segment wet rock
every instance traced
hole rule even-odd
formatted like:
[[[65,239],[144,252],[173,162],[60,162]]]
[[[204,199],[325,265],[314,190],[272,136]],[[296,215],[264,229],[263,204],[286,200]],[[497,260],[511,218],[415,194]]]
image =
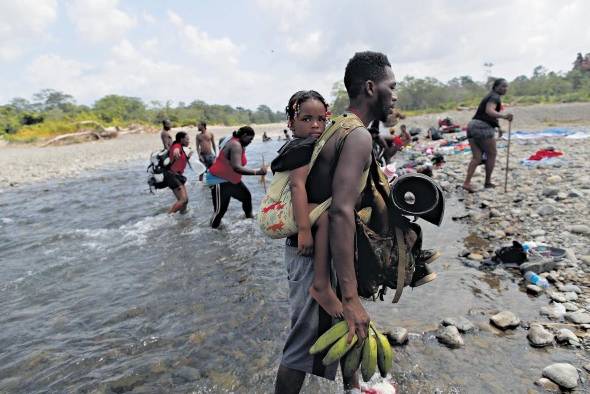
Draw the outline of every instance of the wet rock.
[[[549,187],[545,187],[542,192],[543,196],[547,197],[551,197],[555,196],[559,193],[560,189],[558,187],[552,186],[547,186]]]
[[[541,293],[543,292],[543,288],[540,287],[536,285],[530,284],[526,286],[527,292],[528,293],[537,296]]]
[[[552,344],[554,339],[554,335],[542,326],[538,324],[533,324],[529,330],[528,335],[527,333],[527,338],[532,346],[537,347],[543,347],[548,346]]]
[[[442,326],[453,326],[457,328],[461,333],[466,333],[474,331],[476,327],[472,322],[464,317],[452,318],[454,317],[446,317],[442,322]]]
[[[543,369],[542,374],[545,377],[551,380],[557,384],[561,387],[568,389],[572,389],[577,387],[579,378],[578,373],[575,367],[570,364],[566,363],[555,363]]]
[[[565,319],[575,324],[590,324],[590,314],[578,311],[574,312],[569,312],[564,315]]]
[[[408,330],[402,327],[395,327],[390,331],[386,333],[386,335],[389,341],[392,345],[403,345],[407,343],[408,341]]]
[[[558,330],[556,337],[557,342],[562,343],[566,343],[572,345],[576,345],[580,343],[580,341],[576,335],[570,330],[566,328],[561,328],[563,329]]]
[[[513,313],[509,311],[503,311],[495,315],[490,318],[491,322],[497,327],[503,329],[516,328],[520,323],[520,319]]]
[[[540,309],[540,314],[548,317],[552,319],[559,320],[565,315],[566,311],[565,307],[562,304],[558,303],[552,303],[548,306],[545,306]]]
[[[523,263],[519,266],[520,271],[523,273],[527,271],[531,271],[537,273],[537,274],[555,269],[557,263],[551,259],[539,259],[537,260],[531,261]]]
[[[573,292],[579,294],[583,293],[582,292],[582,290],[577,286],[573,284],[564,284],[566,285],[562,285],[558,286],[558,289],[562,292]]]
[[[203,378],[202,377],[201,372],[195,368],[190,367],[186,366],[183,366],[173,372],[173,376],[174,376],[183,380],[186,382],[193,382],[198,381]]]
[[[555,209],[553,206],[549,205],[543,205],[537,209],[537,213],[541,216],[548,216],[554,214],[555,210]]]
[[[584,225],[573,225],[567,227],[567,230],[575,234],[579,234],[590,235],[590,226]]]
[[[546,378],[539,378],[535,383],[535,385],[542,387],[545,391],[552,392],[557,392],[557,393],[561,392],[559,385]]]
[[[464,345],[464,342],[458,330],[455,326],[447,326],[439,328],[436,334],[437,339],[443,344],[451,348],[458,348]]]
[[[574,312],[579,310],[579,308],[576,304],[569,302],[567,302],[563,304],[567,312]]]

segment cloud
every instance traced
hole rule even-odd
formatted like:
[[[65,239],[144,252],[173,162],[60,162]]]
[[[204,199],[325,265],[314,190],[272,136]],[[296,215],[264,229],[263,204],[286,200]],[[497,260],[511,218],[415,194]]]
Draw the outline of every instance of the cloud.
[[[91,69],[91,66],[75,60],[66,59],[54,54],[45,54],[35,58],[27,68],[26,73],[28,80],[39,87],[39,90],[47,87],[60,89],[64,86],[70,85],[72,81],[78,80],[83,74],[87,70]]]
[[[70,0],[67,6],[67,11],[70,19],[76,27],[82,36],[93,42],[104,42],[115,41],[124,37],[127,31],[136,26],[137,20],[118,8],[118,0]]]
[[[57,5],[56,0],[23,0],[19,1],[6,1],[0,2],[0,60],[7,61],[15,60],[24,53],[28,51],[33,44],[38,40],[44,38],[48,27],[55,21],[57,13]]]
[[[216,64],[221,66],[227,64],[237,65],[238,61],[239,49],[228,37],[220,38],[210,38],[208,34],[200,30],[197,26],[186,23],[180,16],[172,11],[168,11],[168,19],[176,29],[181,39],[181,45],[192,54],[197,56],[202,61]]]

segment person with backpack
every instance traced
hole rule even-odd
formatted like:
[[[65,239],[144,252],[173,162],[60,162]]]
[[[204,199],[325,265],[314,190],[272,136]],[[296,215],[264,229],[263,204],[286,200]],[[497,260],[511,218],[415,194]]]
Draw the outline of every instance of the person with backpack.
[[[232,134],[232,138],[226,138],[220,145],[220,150],[218,155],[213,164],[209,169],[205,176],[205,183],[211,187],[214,212],[210,222],[211,228],[218,228],[222,219],[226,212],[232,197],[241,202],[246,218],[253,218],[251,195],[249,190],[242,181],[242,175],[264,175],[268,172],[265,167],[254,169],[246,167],[247,162],[245,149],[254,139],[255,133],[251,126],[243,126]]]
[[[394,92],[396,81],[388,59],[384,54],[375,52],[361,52],[354,55],[347,64],[344,80],[350,101],[350,106],[345,114],[332,119],[332,124],[323,134],[332,133],[328,140],[319,139],[317,144],[323,144],[316,161],[310,172],[306,183],[309,203],[320,204],[331,197],[329,212],[329,244],[334,268],[340,291],[344,318],[348,323],[349,328],[348,341],[356,334],[360,342],[367,337],[370,318],[359,298],[355,268],[355,211],[361,192],[360,184],[371,165],[372,138],[367,128],[372,121],[386,121],[389,113],[393,110],[397,98]],[[318,304],[308,291],[313,280],[313,258],[298,254],[297,235],[287,238],[285,253],[289,282],[289,301],[291,313],[291,328],[286,341],[275,384],[275,393],[299,393],[307,373],[334,380],[338,363],[323,367],[321,354],[309,355],[309,349],[319,336],[331,327],[332,319]],[[344,377],[344,390],[360,389],[357,374],[352,377]]]
[[[170,147],[168,154],[169,155],[170,163],[164,171],[164,179],[167,185],[173,192],[177,200],[169,209],[168,213],[185,212],[188,204],[188,196],[185,184],[187,179],[183,174],[186,167],[192,154],[192,151],[187,155],[184,148],[189,146],[190,139],[187,133],[181,131],[176,134],[175,141]]]

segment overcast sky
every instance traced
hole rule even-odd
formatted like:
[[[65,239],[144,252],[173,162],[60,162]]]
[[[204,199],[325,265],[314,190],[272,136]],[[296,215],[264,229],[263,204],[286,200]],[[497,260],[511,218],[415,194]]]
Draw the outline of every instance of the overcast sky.
[[[289,96],[296,90],[313,88],[328,96],[333,83],[342,79],[346,63],[355,51],[377,50],[387,53],[398,80],[408,75],[420,77],[431,76],[444,81],[456,76],[469,75],[478,80],[484,80],[484,63],[493,62],[492,75],[510,78],[524,74],[530,76],[535,66],[542,65],[551,70],[569,70],[577,52],[590,52],[590,0],[500,0],[490,1],[428,0],[423,1],[359,0],[318,1],[248,0],[215,1],[193,0],[0,0],[0,104],[16,96],[31,99],[31,95],[43,88],[53,88],[73,95],[79,103],[90,104],[107,93],[140,97],[148,103],[152,100],[192,101],[198,99],[208,102],[256,109],[257,104],[266,104],[277,110],[284,107]]]

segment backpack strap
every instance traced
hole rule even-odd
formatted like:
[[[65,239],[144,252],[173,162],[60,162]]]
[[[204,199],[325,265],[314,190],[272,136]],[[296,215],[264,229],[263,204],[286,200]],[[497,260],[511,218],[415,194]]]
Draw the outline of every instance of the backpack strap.
[[[397,280],[395,293],[393,298],[392,303],[397,303],[401,297],[405,283],[406,275],[405,273],[407,264],[407,256],[405,252],[405,247],[404,243],[403,233],[400,228],[396,226],[395,229],[395,234],[398,252]]]

